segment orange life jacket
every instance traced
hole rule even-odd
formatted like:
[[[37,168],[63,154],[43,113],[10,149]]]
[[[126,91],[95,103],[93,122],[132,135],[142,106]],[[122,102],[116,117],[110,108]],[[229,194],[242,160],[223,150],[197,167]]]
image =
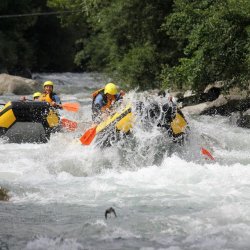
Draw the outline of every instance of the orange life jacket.
[[[50,103],[53,101],[50,94],[43,93],[39,98],[39,101],[42,101]]]
[[[41,101],[47,102],[50,103],[54,101],[53,98],[54,94],[55,95],[57,94],[53,92],[50,94],[48,94],[44,93],[40,96],[38,100]]]
[[[116,97],[114,96],[110,96],[110,98],[107,97],[104,93],[104,88],[97,90],[96,91],[92,93],[93,100],[93,104],[98,94],[100,94],[103,96],[104,102],[106,103],[102,108],[101,106],[101,111],[106,111],[104,110],[109,109],[112,104],[116,101]]]
[[[102,89],[99,89],[92,93],[92,95],[93,101],[94,101],[97,95],[103,91],[104,94],[104,88],[100,88]]]

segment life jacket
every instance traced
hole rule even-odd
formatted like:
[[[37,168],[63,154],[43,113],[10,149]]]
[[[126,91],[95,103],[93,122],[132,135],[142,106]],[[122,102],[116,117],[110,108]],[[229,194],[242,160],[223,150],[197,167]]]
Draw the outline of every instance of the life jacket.
[[[104,88],[97,90],[94,92],[92,94],[93,101],[92,104],[94,104],[94,102],[98,94],[101,94],[103,98],[105,105],[101,107],[101,111],[105,111],[106,109],[110,108],[112,104],[116,101],[116,97],[115,96],[111,96],[111,98],[107,98],[107,97],[104,93]]]
[[[42,101],[50,103],[53,101],[54,101],[53,96],[56,95],[56,94],[52,92],[53,93],[49,94],[44,93],[39,97],[39,101]]]

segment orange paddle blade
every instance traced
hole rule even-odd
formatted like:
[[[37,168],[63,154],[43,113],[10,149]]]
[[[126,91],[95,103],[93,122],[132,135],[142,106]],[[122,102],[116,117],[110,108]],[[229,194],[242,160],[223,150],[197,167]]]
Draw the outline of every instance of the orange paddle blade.
[[[90,144],[93,140],[96,134],[96,130],[97,126],[94,127],[86,131],[82,137],[81,136],[80,140],[83,145],[90,145]]]
[[[201,153],[206,157],[207,157],[212,160],[216,160],[214,158],[209,151],[202,147],[201,149]]]
[[[61,123],[63,127],[70,131],[72,131],[76,130],[78,126],[77,122],[72,121],[65,118],[61,118]]]
[[[68,111],[77,112],[79,110],[80,106],[80,104],[78,103],[63,103],[62,105],[63,109],[67,110]]]

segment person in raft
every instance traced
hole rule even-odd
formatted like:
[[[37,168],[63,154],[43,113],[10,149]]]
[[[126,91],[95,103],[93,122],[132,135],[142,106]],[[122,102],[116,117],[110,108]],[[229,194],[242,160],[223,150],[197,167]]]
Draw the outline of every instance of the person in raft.
[[[93,99],[92,106],[92,119],[95,123],[99,123],[101,120],[109,115],[112,109],[112,106],[118,101],[122,99],[125,93],[124,91],[120,91],[118,94],[118,87],[113,83],[107,83],[104,88],[95,91],[92,95]]]
[[[42,94],[39,92],[35,92],[33,95],[33,101],[39,101],[39,98]],[[22,96],[21,98],[20,96],[20,101],[28,101],[26,100],[30,101],[32,100],[27,99],[26,96]]]
[[[41,95],[38,100],[50,103],[51,106],[57,108],[62,108],[61,100],[57,94],[53,92],[54,83],[51,81],[45,81],[43,85],[44,91]]]
[[[39,101],[39,99],[42,94],[39,92],[35,92],[33,95],[33,101]]]

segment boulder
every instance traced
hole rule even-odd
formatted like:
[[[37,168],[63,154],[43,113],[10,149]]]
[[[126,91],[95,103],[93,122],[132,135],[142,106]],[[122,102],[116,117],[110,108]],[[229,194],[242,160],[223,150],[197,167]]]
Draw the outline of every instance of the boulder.
[[[231,95],[227,96],[223,95],[221,95],[214,101],[210,102],[206,108],[199,114],[202,115],[217,115],[229,116],[234,112],[243,112],[249,109],[250,107],[250,98],[246,98],[245,96],[235,95]]]
[[[0,187],[0,201],[8,201],[10,197],[9,198],[8,191],[8,190],[2,187]]]
[[[210,91],[212,91],[210,90],[214,88],[218,89],[222,89],[224,87],[225,83],[226,82],[220,81],[218,81],[212,84],[208,84],[205,89],[204,92],[204,93],[208,93]]]
[[[187,106],[194,105],[198,104],[215,100],[219,97],[221,90],[218,88],[213,87],[206,93],[201,93],[194,95],[186,97],[180,98],[179,97],[178,101],[181,102],[183,107]]]
[[[241,127],[250,128],[250,83],[249,87],[243,90],[238,87],[233,87],[226,89],[223,82],[217,82],[207,86],[203,93],[200,93],[192,96],[179,98],[178,100],[181,104],[183,113],[187,113],[193,115],[215,115],[230,116],[230,122]]]
[[[200,115],[216,115],[231,116],[232,113],[236,112],[244,112],[249,109],[250,109],[250,98],[244,98],[243,95],[241,100],[238,95],[234,96],[227,96],[221,95],[215,100],[210,102],[206,102],[200,103],[196,105],[185,106],[181,109],[184,113]],[[247,120],[247,118],[244,119]],[[248,115],[247,113],[246,116]]]
[[[181,109],[184,114],[196,115],[200,115],[204,110],[206,110],[209,104],[208,102],[204,102],[206,103],[202,103],[195,105],[190,106],[186,106]]]
[[[241,90],[240,88],[236,87],[229,89],[229,94],[227,95],[231,96],[231,99],[237,99],[239,100],[246,99],[249,95],[250,94],[248,90]]]
[[[211,102],[215,100],[220,96],[221,92],[221,88],[223,87],[223,83],[221,82],[217,82],[213,84],[209,84],[204,91],[205,92],[195,93],[197,94],[193,93],[191,90],[185,92],[183,96],[183,97],[178,98],[178,102],[182,103],[182,107],[188,106],[192,106],[197,105],[202,103]],[[203,105],[198,106],[201,107],[203,107]]]
[[[242,112],[238,120],[237,121],[237,125],[241,127],[250,128],[250,109],[247,110],[247,111],[242,114]]]
[[[38,82],[31,79],[27,79],[22,77],[9,75],[7,74],[0,74],[0,95],[12,93],[18,95],[27,95],[31,94],[36,91],[39,91],[41,88],[40,84]]]
[[[188,90],[184,92],[186,93],[183,94],[184,99],[186,97],[194,96],[195,94],[192,90]]]

